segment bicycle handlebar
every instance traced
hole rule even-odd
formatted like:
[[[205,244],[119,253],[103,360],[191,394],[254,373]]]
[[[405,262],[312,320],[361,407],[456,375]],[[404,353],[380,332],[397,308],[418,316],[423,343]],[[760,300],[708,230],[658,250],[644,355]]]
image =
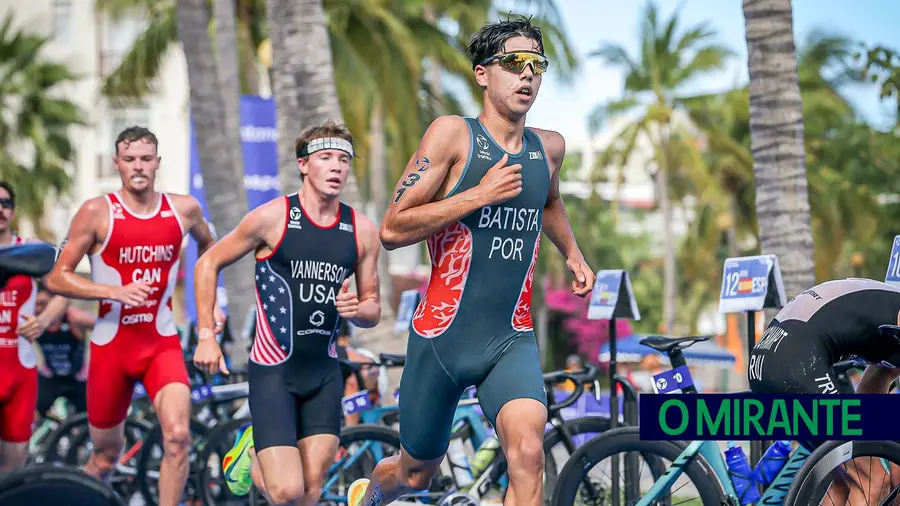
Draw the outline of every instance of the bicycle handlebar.
[[[573,391],[567,398],[560,402],[555,402],[547,406],[549,412],[555,412],[570,406],[576,402],[584,393],[586,384],[594,383],[595,390],[599,391],[599,386],[597,380],[599,369],[595,364],[588,363],[583,371],[557,371],[544,374],[543,378],[548,391],[548,396],[553,400],[552,389],[553,385],[567,381],[573,382],[575,386]]]

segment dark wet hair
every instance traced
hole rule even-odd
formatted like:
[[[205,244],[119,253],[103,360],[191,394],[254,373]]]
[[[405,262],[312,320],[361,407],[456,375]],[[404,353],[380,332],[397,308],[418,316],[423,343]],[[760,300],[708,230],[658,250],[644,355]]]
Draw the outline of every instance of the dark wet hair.
[[[473,69],[487,58],[503,51],[506,43],[509,39],[519,36],[532,39],[538,44],[540,53],[544,51],[541,28],[531,23],[531,18],[515,14],[506,20],[486,24],[477,32],[473,35],[467,48],[467,52],[470,56]]]
[[[9,182],[0,180],[0,188],[2,188],[8,192],[13,203],[14,206],[15,204],[16,196],[11,184]]]
[[[154,133],[145,127],[135,126],[130,126],[119,133],[115,141],[114,147],[116,155],[118,155],[118,148],[120,143],[125,143],[126,145],[139,140],[145,140],[158,148],[158,140]]]

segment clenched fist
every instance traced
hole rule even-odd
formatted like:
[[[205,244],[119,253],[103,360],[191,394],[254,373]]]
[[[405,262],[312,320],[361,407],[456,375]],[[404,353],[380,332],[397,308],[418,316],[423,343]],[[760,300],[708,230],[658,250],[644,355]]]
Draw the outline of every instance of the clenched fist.
[[[489,205],[498,204],[509,200],[515,197],[521,193],[523,184],[521,172],[522,168],[522,164],[504,165],[508,160],[508,154],[504,154],[500,160],[488,170],[476,188],[480,193],[485,205]]]
[[[343,281],[340,291],[335,300],[337,310],[340,316],[345,319],[351,319],[356,317],[359,307],[359,302],[357,293],[349,291],[350,280],[348,278]]]

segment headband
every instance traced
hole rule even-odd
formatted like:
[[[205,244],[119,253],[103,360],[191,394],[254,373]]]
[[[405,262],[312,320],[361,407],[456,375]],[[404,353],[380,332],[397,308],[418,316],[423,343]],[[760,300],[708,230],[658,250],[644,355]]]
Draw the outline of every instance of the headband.
[[[303,146],[298,154],[298,158],[302,158],[319,151],[325,150],[334,149],[346,152],[351,158],[354,156],[352,143],[344,139],[333,137],[323,137],[314,139],[308,142]]]

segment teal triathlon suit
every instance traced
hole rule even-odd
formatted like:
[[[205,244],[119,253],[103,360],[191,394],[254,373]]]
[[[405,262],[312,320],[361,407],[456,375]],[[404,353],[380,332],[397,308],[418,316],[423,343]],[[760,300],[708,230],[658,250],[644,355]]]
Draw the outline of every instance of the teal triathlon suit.
[[[40,347],[47,368],[53,375],[49,377],[39,373],[38,380],[38,396],[37,409],[40,414],[46,414],[56,400],[61,397],[70,401],[77,412],[86,412],[86,384],[83,378],[79,378],[79,373],[83,372],[85,348],[84,343],[84,336],[77,335],[77,329],[69,323],[68,316],[64,315],[59,324],[46,330],[36,342]]]
[[[295,446],[300,439],[317,434],[339,434],[342,417],[341,402],[344,386],[334,342],[341,319],[336,308],[335,299],[344,280],[354,272],[358,259],[354,210],[341,202],[337,221],[322,227],[309,219],[296,194],[285,197],[287,205],[285,225],[281,240],[271,255],[256,261],[256,290],[257,310],[256,333],[248,364],[249,402],[254,432],[254,443],[257,451],[276,446]]]
[[[426,239],[432,265],[428,287],[411,320],[406,362],[401,380],[399,398],[401,418],[400,435],[403,449],[416,460],[438,459],[446,452],[455,410],[465,389],[474,385],[484,413],[494,427],[501,407],[511,400],[525,398],[547,403],[531,316],[532,283],[541,232],[543,211],[548,197],[550,177],[546,154],[538,135],[526,128],[521,152],[509,155],[508,164],[522,164],[523,190],[517,197],[497,205],[483,207]],[[476,118],[466,118],[470,133],[468,161],[460,180],[447,197],[477,186],[485,174],[505,153]]]

